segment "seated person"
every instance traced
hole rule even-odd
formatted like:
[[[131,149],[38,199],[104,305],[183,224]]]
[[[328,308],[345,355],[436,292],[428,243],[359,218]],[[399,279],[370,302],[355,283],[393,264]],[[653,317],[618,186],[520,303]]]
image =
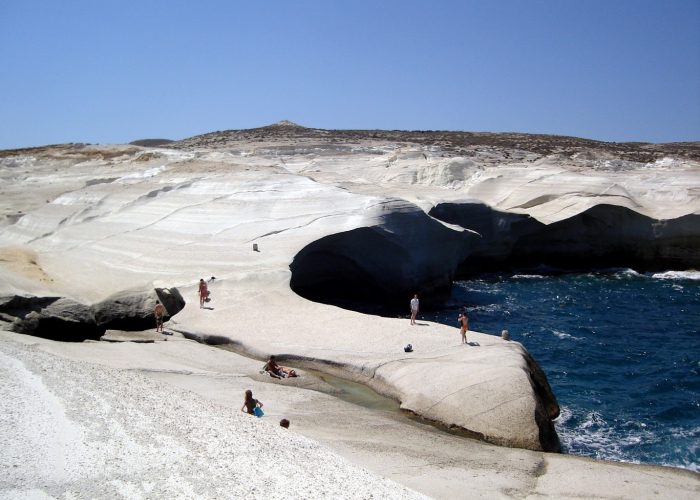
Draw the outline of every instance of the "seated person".
[[[244,403],[240,411],[251,415],[255,415],[260,417],[264,414],[260,411],[255,411],[262,408],[263,403],[253,397],[251,390],[246,390]]]
[[[297,377],[295,370],[278,365],[276,361],[275,356],[271,355],[268,360],[264,368],[264,370],[268,372],[271,377],[280,379],[284,378],[293,377]]]

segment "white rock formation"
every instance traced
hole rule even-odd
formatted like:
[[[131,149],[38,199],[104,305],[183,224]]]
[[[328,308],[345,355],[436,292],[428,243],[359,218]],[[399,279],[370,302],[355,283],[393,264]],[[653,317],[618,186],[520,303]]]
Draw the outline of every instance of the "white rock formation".
[[[696,216],[700,209],[698,185],[700,163],[691,157],[661,158],[652,163],[618,159],[593,151],[588,156],[534,153],[518,143],[507,149],[480,145],[458,148],[369,135],[337,137],[319,130],[305,138],[303,128],[281,125],[241,135],[215,134],[170,145],[170,150],[120,146],[67,146],[4,153],[0,161],[3,224],[0,230],[0,295],[61,295],[89,305],[133,287],[179,287],[189,304],[174,320],[177,330],[206,339],[229,340],[251,355],[261,358],[273,353],[371,385],[423,417],[459,427],[494,443],[536,449],[557,449],[551,421],[559,412],[543,377],[533,383],[533,364],[520,344],[470,332],[469,337],[480,346],[460,347],[458,329],[434,324],[410,328],[407,321],[369,316],[302,299],[289,286],[300,275],[301,286],[321,284],[321,291],[363,293],[372,300],[396,302],[418,290],[428,300],[441,297],[477,235],[468,229],[427,216],[427,212],[441,203],[474,199],[510,213],[531,215],[544,225],[559,222],[601,203],[628,208],[655,219]],[[198,309],[195,283],[212,275],[210,308]],[[307,257],[294,277],[289,269],[296,257]],[[412,342],[415,352],[407,356],[400,347]],[[330,283],[322,278],[337,270]]]
[[[279,382],[259,373],[260,362],[174,335],[167,337],[151,332],[109,332],[113,341],[132,339],[128,342],[64,343],[0,331],[0,451],[0,497],[5,498],[214,498],[269,498],[284,495],[294,498],[416,498],[418,492],[433,498],[654,498],[695,499],[700,491],[699,474],[672,468],[597,461],[581,457],[501,447],[451,435],[398,414],[387,407],[373,411],[323,393],[334,389],[307,371],[300,377]],[[258,419],[240,413],[244,389],[249,389],[264,402],[265,417]],[[291,420],[290,430],[282,430],[277,423],[283,417]]]

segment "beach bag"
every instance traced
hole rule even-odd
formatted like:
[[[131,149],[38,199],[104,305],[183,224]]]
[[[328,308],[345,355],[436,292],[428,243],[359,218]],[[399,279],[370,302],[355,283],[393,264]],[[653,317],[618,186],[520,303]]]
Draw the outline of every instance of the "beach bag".
[[[257,417],[259,418],[263,416],[264,414],[263,410],[259,407],[257,405],[254,409],[253,414]]]

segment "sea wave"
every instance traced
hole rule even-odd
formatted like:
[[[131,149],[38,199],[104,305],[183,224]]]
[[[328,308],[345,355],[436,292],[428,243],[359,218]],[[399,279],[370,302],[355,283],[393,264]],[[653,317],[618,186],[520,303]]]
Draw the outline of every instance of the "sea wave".
[[[700,280],[700,271],[690,270],[686,271],[668,271],[660,273],[655,273],[650,276],[655,279],[670,280]]]
[[[574,336],[566,332],[555,330],[551,330],[551,333],[559,338],[563,340],[569,340],[580,341],[584,339],[582,339]]]
[[[599,459],[639,464],[648,462],[643,452],[639,453],[640,447],[649,447],[662,446],[670,437],[697,444],[700,433],[700,427],[689,428],[675,427],[670,430],[670,436],[658,432],[644,422],[633,420],[608,422],[601,413],[562,406],[560,410],[560,416],[554,421],[564,452],[572,454],[584,454]],[[694,444],[687,447],[683,452],[676,451],[659,452],[657,463],[668,466],[677,467],[700,472],[700,465],[696,459],[700,445]]]
[[[478,305],[468,308],[472,313],[497,313],[501,314],[505,316],[510,316],[511,312],[502,304],[485,304],[481,305]]]
[[[511,277],[514,279],[544,279],[548,278],[547,276],[535,274],[515,274]]]
[[[569,453],[580,454],[582,450],[586,450],[587,455],[600,459],[640,463],[638,457],[631,456],[629,450],[637,447],[642,443],[648,443],[658,440],[653,432],[645,426],[640,425],[628,426],[623,433],[619,432],[619,428],[614,424],[609,423],[601,414],[595,411],[579,412],[567,409],[567,415],[564,419],[560,417],[555,424],[564,450]]]
[[[609,270],[615,278],[633,278],[644,277],[644,275],[632,269],[628,268],[616,268]]]

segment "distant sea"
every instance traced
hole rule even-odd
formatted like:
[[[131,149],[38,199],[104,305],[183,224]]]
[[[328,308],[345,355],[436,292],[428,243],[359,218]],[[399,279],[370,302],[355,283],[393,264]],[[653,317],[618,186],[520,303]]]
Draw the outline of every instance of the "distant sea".
[[[499,336],[502,329],[508,329],[512,339],[523,344],[544,369],[562,410],[556,426],[565,453],[626,462],[666,465],[700,471],[700,271],[639,274],[630,270],[611,270],[597,273],[551,275],[529,274],[494,274],[455,283],[451,300],[443,310],[423,317],[456,327],[458,311],[465,306],[470,316],[470,329]]]

